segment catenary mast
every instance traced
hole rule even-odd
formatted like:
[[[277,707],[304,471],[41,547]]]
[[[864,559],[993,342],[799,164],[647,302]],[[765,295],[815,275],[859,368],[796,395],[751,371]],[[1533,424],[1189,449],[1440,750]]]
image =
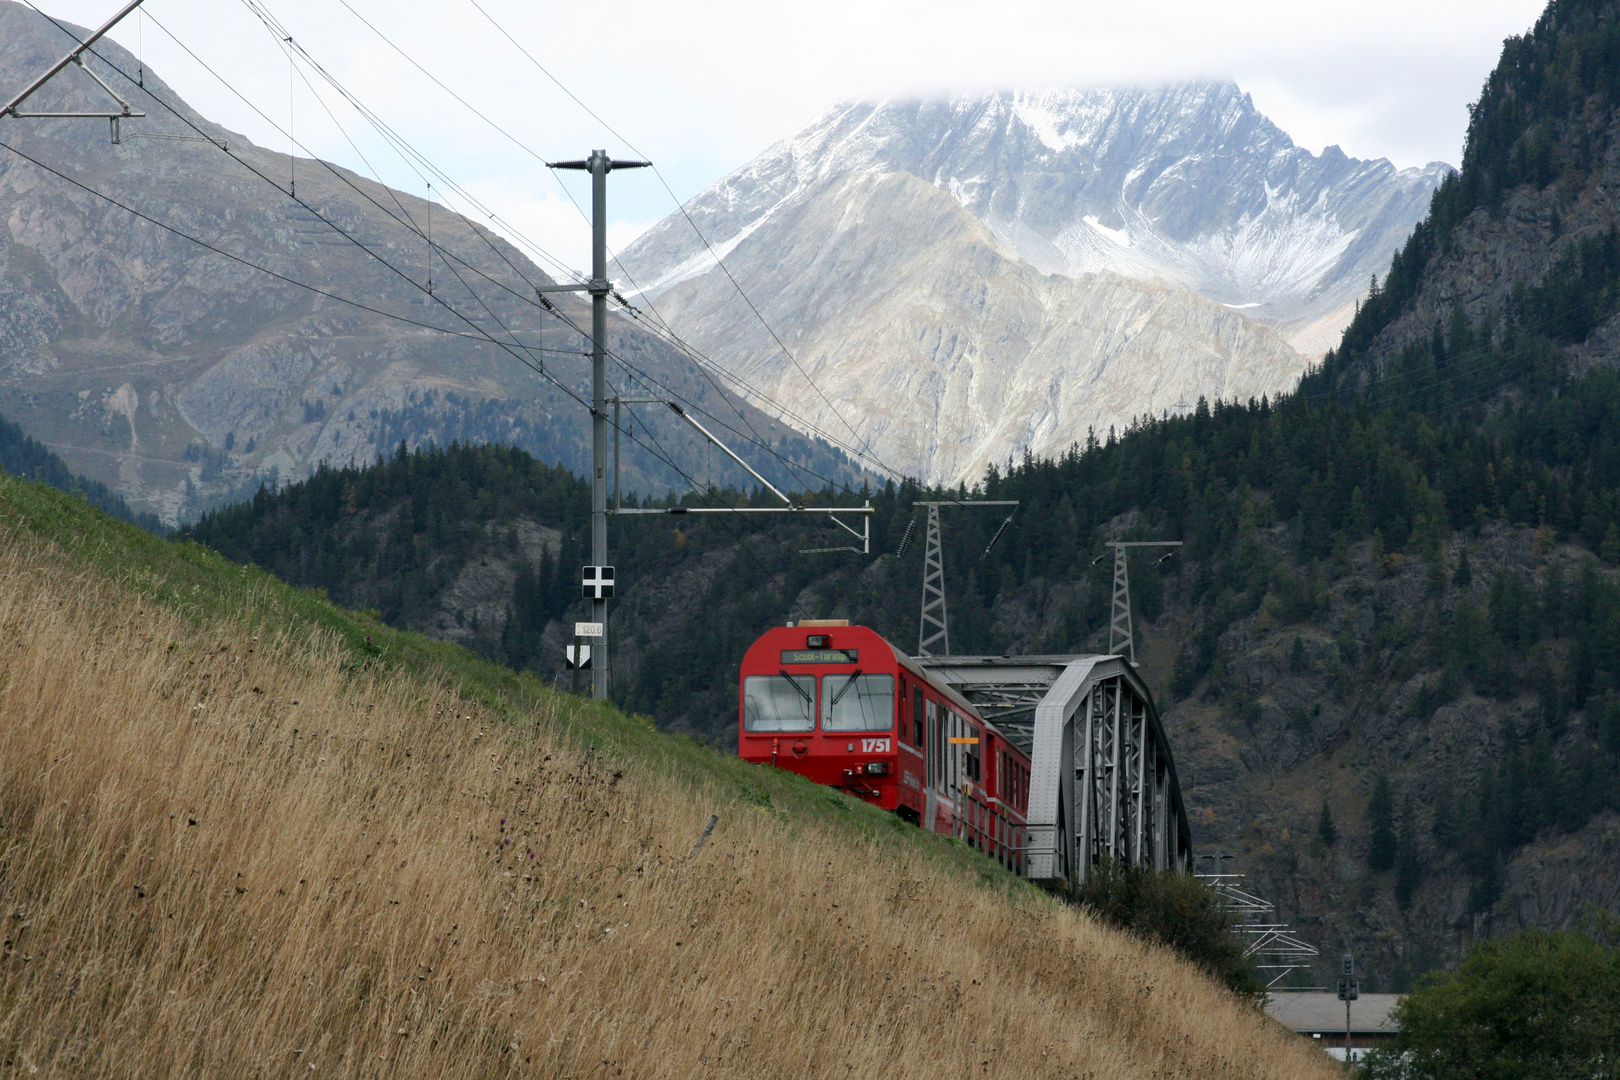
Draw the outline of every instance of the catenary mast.
[[[591,553],[592,569],[608,566],[607,475],[609,464],[606,363],[607,303],[612,288],[607,276],[606,211],[607,174],[614,169],[649,167],[649,162],[611,159],[605,150],[594,150],[586,160],[550,163],[550,168],[589,171],[592,181],[592,271],[590,281],[583,285],[541,286],[542,291],[588,291],[592,298],[592,396]],[[609,639],[607,621],[607,597],[599,589],[592,600],[592,621],[601,625],[602,633],[595,641],[591,662],[593,698],[605,700],[609,693]]]

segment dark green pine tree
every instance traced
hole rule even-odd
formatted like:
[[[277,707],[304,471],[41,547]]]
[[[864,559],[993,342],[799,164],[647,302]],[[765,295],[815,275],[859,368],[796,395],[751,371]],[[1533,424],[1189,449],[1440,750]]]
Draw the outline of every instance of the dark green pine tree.
[[[1397,841],[1395,830],[1393,794],[1387,777],[1381,775],[1375,784],[1368,803],[1368,820],[1370,831],[1370,839],[1368,853],[1368,866],[1374,873],[1393,869],[1396,861]]]
[[[1316,832],[1316,838],[1326,847],[1331,848],[1336,844],[1338,833],[1328,804],[1325,799],[1321,806]]]
[[[1460,588],[1466,588],[1471,585],[1472,573],[1467,547],[1463,546],[1460,551],[1458,562],[1453,578],[1453,584]]]
[[[1450,789],[1442,786],[1436,795],[1431,833],[1436,844],[1444,850],[1455,850],[1461,842],[1462,838],[1456,801]]]
[[[1611,523],[1605,533],[1599,549],[1600,557],[1606,562],[1611,564],[1620,563],[1620,524]]]
[[[1414,809],[1410,797],[1403,800],[1397,839],[1397,851],[1395,863],[1396,877],[1394,888],[1394,895],[1398,905],[1403,911],[1409,908],[1414,894],[1422,876],[1422,865],[1419,851]]]
[[[1560,637],[1566,618],[1566,591],[1562,564],[1554,559],[1547,569],[1543,591],[1542,604],[1542,623],[1555,638]]]
[[[1605,695],[1599,709],[1596,727],[1599,734],[1600,744],[1611,754],[1620,756],[1620,700],[1612,691]],[[1615,805],[1620,808],[1620,789],[1616,793]]]

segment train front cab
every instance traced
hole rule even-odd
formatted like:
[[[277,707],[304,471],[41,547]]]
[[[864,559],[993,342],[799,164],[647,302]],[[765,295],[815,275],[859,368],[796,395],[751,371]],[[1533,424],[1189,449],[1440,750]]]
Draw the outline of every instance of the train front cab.
[[[900,673],[892,647],[871,629],[839,623],[808,623],[769,630],[745,654],[740,677],[739,753],[745,760],[785,768],[822,784],[843,789],[887,810],[900,807],[898,772],[903,755],[896,746],[894,705]]]
[[[746,653],[740,674],[739,755],[749,761],[788,769],[821,784],[839,787],[930,831],[958,837],[1013,870],[1022,873],[1029,760],[982,719],[967,701],[929,676],[873,630],[839,621],[806,622],[767,631]]]

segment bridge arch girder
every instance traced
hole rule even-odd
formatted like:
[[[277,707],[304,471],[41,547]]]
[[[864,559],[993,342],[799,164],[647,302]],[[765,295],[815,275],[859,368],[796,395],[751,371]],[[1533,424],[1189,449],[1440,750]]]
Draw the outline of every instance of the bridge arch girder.
[[[1026,857],[1027,876],[1055,888],[1081,884],[1095,864],[1106,858],[1128,865],[1191,871],[1191,834],[1171,749],[1149,689],[1133,665],[1120,656],[934,657],[918,660],[973,701],[988,718],[1029,752],[1031,760]]]
[[[1029,877],[1053,885],[1082,883],[1099,860],[1110,859],[1120,864],[1186,871],[1191,870],[1191,835],[1171,750],[1151,695],[1133,666],[1119,657],[1083,657],[1069,662],[1034,711],[1028,852]]]

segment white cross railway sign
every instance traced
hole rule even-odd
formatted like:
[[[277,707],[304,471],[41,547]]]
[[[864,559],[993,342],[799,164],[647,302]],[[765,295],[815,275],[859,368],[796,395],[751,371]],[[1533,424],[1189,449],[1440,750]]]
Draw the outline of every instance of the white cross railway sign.
[[[588,566],[582,566],[582,595],[584,599],[599,600],[611,599],[614,594],[615,568],[611,566]]]

